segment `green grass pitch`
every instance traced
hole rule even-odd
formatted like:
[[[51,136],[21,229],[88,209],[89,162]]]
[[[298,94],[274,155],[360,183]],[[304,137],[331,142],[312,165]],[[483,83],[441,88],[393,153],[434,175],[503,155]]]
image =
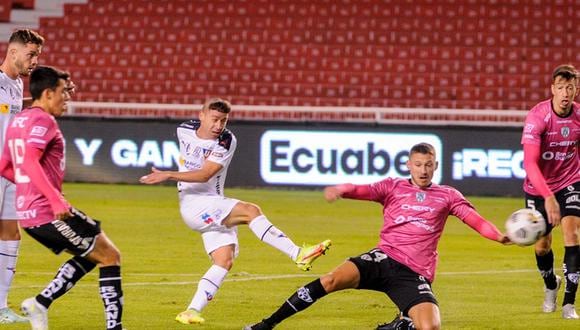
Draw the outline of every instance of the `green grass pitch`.
[[[382,219],[380,205],[369,202],[342,200],[332,204],[324,202],[321,191],[305,191],[228,189],[226,193],[230,196],[258,204],[270,220],[299,244],[331,238],[334,243],[328,254],[317,261],[311,272],[300,272],[288,258],[260,241],[244,225],[240,229],[240,255],[222,288],[203,313],[206,324],[185,326],[174,321],[175,315],[186,308],[195,290],[198,279],[210,265],[198,234],[189,230],[180,218],[175,187],[153,186],[66,184],[64,190],[69,202],[102,222],[103,229],[121,250],[123,261],[122,271],[125,297],[124,324],[127,329],[239,329],[270,314],[298,287],[331,270],[346,258],[366,251],[375,246]],[[532,248],[501,245],[483,238],[455,218],[450,217],[439,246],[440,258],[437,276],[433,288],[441,306],[443,329],[580,329],[580,321],[561,320],[560,311],[550,314],[542,314],[543,285],[535,267]],[[329,295],[307,310],[292,317],[280,325],[278,329],[372,329],[379,323],[393,319],[396,309],[387,297],[377,292],[349,290]],[[97,271],[93,271],[72,290],[52,305],[49,314],[51,329],[104,329],[103,307],[97,289]],[[9,298],[10,305],[17,308],[24,298],[37,294],[52,277],[67,255],[56,256],[23,233],[23,241],[15,279]],[[480,213],[503,229],[504,218],[524,203],[519,198],[470,198]],[[556,228],[554,238],[557,271],[560,275],[563,252],[560,230]],[[29,329],[28,324],[4,326],[7,329]]]

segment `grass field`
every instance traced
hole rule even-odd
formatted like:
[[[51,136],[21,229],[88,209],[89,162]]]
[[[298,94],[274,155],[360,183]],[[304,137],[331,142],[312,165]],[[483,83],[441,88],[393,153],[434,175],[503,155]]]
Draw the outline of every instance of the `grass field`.
[[[230,189],[226,192],[229,196],[258,203],[272,222],[287,233],[298,244],[332,238],[333,245],[327,256],[318,260],[311,272],[302,273],[282,254],[256,239],[247,227],[240,228],[241,252],[228,278],[217,295],[204,312],[206,323],[201,326],[184,326],[173,321],[175,315],[186,308],[194,292],[198,280],[210,264],[197,233],[190,231],[179,217],[175,187],[150,186],[66,184],[64,192],[71,203],[102,222],[102,226],[123,253],[124,324],[127,329],[239,329],[270,314],[298,287],[329,271],[348,257],[360,254],[375,246],[381,221],[381,206],[373,203],[343,200],[333,204],[326,203],[319,191],[252,190]],[[442,309],[443,329],[580,329],[580,321],[562,320],[559,312],[543,315],[540,308],[543,297],[542,282],[535,268],[532,248],[505,247],[483,238],[455,218],[450,218],[439,246],[440,258],[437,277],[433,287]],[[367,291],[344,291],[327,296],[311,308],[287,320],[276,329],[373,329],[378,323],[391,320],[396,312],[394,305],[383,294]],[[97,271],[93,271],[66,295],[52,305],[49,313],[51,329],[104,329],[103,307],[97,289]],[[37,294],[52,278],[57,268],[68,258],[65,254],[57,257],[24,234],[16,278],[9,299],[11,305],[17,307],[24,298]],[[498,198],[471,198],[480,212],[503,229],[504,218],[523,203],[520,199]],[[558,273],[563,255],[560,231],[556,230],[554,242]],[[9,325],[5,329],[28,329],[28,325]]]

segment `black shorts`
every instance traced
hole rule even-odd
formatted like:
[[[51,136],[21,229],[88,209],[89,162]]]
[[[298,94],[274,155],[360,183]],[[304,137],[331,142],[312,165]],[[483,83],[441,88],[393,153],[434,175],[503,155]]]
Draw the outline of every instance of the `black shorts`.
[[[55,220],[49,223],[38,226],[30,227],[24,229],[30,236],[51,250],[56,254],[59,254],[65,250],[71,254],[84,257],[92,251],[96,243],[97,236],[101,233],[100,222],[92,219],[79,210],[72,208],[70,212],[74,215],[66,220]]]
[[[560,210],[562,217],[569,216],[575,216],[580,217],[580,181],[566,187],[555,193],[556,199],[560,207]],[[552,231],[552,225],[549,224],[543,198],[539,196],[530,195],[526,193],[525,196],[525,207],[539,211],[543,216],[546,223],[546,235]]]
[[[360,275],[360,282],[357,289],[365,289],[383,292],[393,301],[404,315],[407,315],[410,308],[420,303],[427,302],[438,304],[431,288],[431,284],[425,277],[420,275],[404,265],[389,257],[379,249],[376,248],[357,257],[348,258],[358,267]]]

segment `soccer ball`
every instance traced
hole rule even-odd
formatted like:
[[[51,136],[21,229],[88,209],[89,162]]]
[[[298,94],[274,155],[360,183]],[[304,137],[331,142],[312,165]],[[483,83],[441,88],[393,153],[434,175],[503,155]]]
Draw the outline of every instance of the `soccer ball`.
[[[506,230],[506,234],[511,241],[516,244],[522,246],[528,246],[534,244],[539,238],[543,236],[546,231],[546,224],[542,215],[538,211],[525,208],[516,211],[509,216],[505,224]]]

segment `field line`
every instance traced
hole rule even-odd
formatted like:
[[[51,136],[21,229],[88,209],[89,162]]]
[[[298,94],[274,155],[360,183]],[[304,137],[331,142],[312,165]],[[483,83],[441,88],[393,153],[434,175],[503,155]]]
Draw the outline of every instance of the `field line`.
[[[301,274],[255,275],[244,273],[241,276],[240,273],[233,273],[230,277],[225,279],[225,282],[241,282],[284,279],[297,278],[316,278],[324,275],[312,273],[308,274]],[[123,287],[160,286],[195,285],[198,283],[198,280],[192,281],[172,281],[150,282],[133,282],[125,280],[127,277],[150,276],[154,276],[151,274],[129,273],[123,275],[125,279],[123,283]],[[436,276],[454,276],[477,275],[495,275],[519,273],[526,273],[537,272],[537,269],[515,269],[513,270],[490,270],[476,271],[454,272],[439,272]],[[162,277],[183,276],[201,276],[201,274],[155,274]],[[41,285],[14,285],[13,288],[44,288],[45,284]],[[24,272],[18,274],[37,275],[55,274],[46,272]],[[96,287],[98,283],[81,283],[76,286],[87,287]]]

